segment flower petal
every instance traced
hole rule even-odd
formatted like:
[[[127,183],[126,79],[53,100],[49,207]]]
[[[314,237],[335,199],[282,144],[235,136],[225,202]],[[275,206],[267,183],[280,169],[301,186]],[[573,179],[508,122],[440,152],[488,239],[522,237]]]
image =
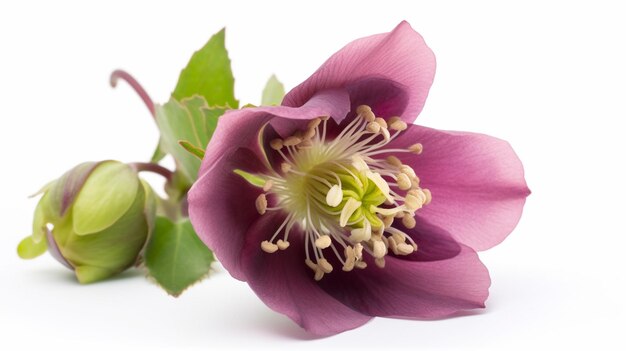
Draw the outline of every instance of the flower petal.
[[[301,107],[296,108],[280,106],[249,108],[228,111],[220,118],[215,132],[207,148],[199,173],[201,177],[226,151],[245,147],[258,152],[258,141],[257,136],[260,129],[270,121],[275,130],[281,135],[291,134],[299,125],[298,121],[312,119],[319,116],[331,116],[343,119],[349,110],[349,98],[345,92],[338,90],[316,94]]]
[[[246,245],[242,255],[242,269],[250,286],[264,303],[277,312],[284,314],[312,334],[323,336],[335,334],[361,326],[372,318],[349,308],[326,293],[313,278],[313,272],[304,264],[305,258],[302,238],[303,234],[294,228],[289,237],[290,245],[288,249],[270,254],[263,252],[260,248],[261,241],[269,239],[286,217],[278,213],[273,213],[264,216],[251,227],[246,236]]]
[[[427,226],[414,229],[414,236],[418,242],[418,252],[405,257],[397,257],[392,254],[387,255],[385,268],[379,268],[370,261],[365,269],[350,272],[334,271],[320,281],[321,286],[331,295],[354,309],[371,316],[388,316],[408,318],[439,318],[451,315],[460,311],[484,307],[484,302],[488,296],[490,281],[489,274],[486,268],[480,261],[477,254],[469,247],[454,243],[449,234],[437,227]],[[417,257],[420,250],[429,252],[429,257]]]
[[[400,155],[403,162],[412,166],[421,180],[421,185],[431,191],[433,198],[430,204],[417,211],[416,217],[417,221],[426,221],[449,231],[456,240],[477,250],[485,250],[501,242],[514,229],[520,218],[526,198],[530,193],[525,181],[522,164],[510,145],[505,141],[485,135],[471,133],[440,131],[415,125],[411,125],[399,138],[389,145],[390,148],[405,148],[417,142],[423,143],[423,151],[421,155],[404,154]]]
[[[403,21],[391,32],[359,39],[350,43],[332,56],[309,78],[286,95],[283,101],[284,106],[302,106],[316,93],[328,89],[346,89],[350,94],[353,111],[359,104],[369,104],[377,115],[388,116],[401,116],[404,121],[413,122],[422,109],[434,78],[435,68],[435,57],[422,38],[407,22]]]
[[[188,193],[189,209],[189,215],[194,228],[202,241],[213,251],[222,264],[230,273],[234,277],[240,280],[244,280],[239,261],[246,231],[259,217],[254,201],[260,192],[241,177],[233,172],[234,169],[241,169],[247,172],[256,172],[264,170],[264,166],[252,151],[243,148],[224,154],[209,167],[205,167],[204,171]]]

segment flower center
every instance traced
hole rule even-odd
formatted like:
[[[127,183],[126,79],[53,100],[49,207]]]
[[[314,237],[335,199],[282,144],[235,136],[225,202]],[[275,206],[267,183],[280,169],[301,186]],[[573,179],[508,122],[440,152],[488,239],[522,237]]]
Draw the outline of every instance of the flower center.
[[[357,107],[357,117],[332,140],[327,139],[327,117],[320,117],[309,121],[306,129],[284,139],[275,139],[270,142],[270,147],[282,156],[281,173],[249,175],[258,180],[257,185],[262,185],[264,191],[256,200],[257,211],[262,215],[269,211],[282,211],[288,215],[271,237],[261,243],[261,249],[269,254],[289,247],[289,234],[296,224],[304,234],[305,264],[313,270],[315,279],[319,280],[335,268],[326,257],[334,254],[344,271],[367,267],[363,255],[372,255],[377,266],[384,268],[386,255],[391,252],[395,255],[409,255],[418,249],[412,238],[397,228],[400,222],[407,230],[415,227],[415,212],[431,201],[431,191],[420,187],[420,182],[413,168],[401,162],[394,154],[407,152],[418,154],[422,153],[422,145],[418,143],[404,149],[391,149],[386,146],[408,127],[400,118],[394,117],[387,121],[374,115],[370,107],[364,105]]]

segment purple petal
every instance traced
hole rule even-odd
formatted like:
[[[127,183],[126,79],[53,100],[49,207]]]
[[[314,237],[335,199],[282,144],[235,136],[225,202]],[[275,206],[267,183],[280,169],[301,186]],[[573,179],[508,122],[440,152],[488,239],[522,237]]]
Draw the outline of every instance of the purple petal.
[[[233,173],[233,169],[241,169],[248,172],[257,172],[265,170],[264,166],[253,152],[248,149],[239,149],[224,154],[209,167],[205,168],[201,176],[195,183],[189,192],[189,215],[194,228],[203,242],[214,251],[216,256],[232,276],[240,280],[244,280],[239,261],[246,231],[259,217],[255,205],[255,201],[260,191],[251,185],[240,176]]]
[[[530,193],[525,181],[522,164],[510,145],[505,141],[485,135],[472,133],[440,131],[415,125],[411,125],[398,139],[389,145],[390,148],[407,147],[417,142],[423,143],[423,151],[421,155],[404,154],[399,155],[402,160],[413,167],[421,180],[422,187],[427,188],[432,192],[433,202],[417,211],[416,220],[426,221],[447,231],[458,241],[471,247],[476,250],[484,250],[494,246],[504,240],[517,224],[520,218],[526,198]]]
[[[422,109],[434,78],[435,68],[435,57],[422,38],[407,22],[402,22],[391,32],[359,39],[349,44],[329,58],[311,77],[288,93],[282,102],[286,106],[301,106],[317,93],[329,89],[346,89],[350,94],[352,109],[361,104],[369,104],[377,115],[388,116],[401,116],[406,122],[413,122]]]
[[[232,150],[244,147],[258,152],[258,141],[257,136],[261,128],[270,121],[275,130],[281,135],[287,135],[293,132],[299,125],[298,120],[307,120],[322,116],[332,116],[336,118],[343,118],[349,112],[349,102],[347,94],[342,91],[327,91],[323,93],[317,94],[301,107],[296,108],[280,106],[252,108],[228,111],[220,118],[215,132],[212,139],[207,147],[199,174],[201,176],[228,150]]]
[[[304,248],[302,238],[303,234],[296,230],[292,230],[289,240],[291,244],[288,249],[270,254],[263,252],[260,248],[261,241],[269,239],[285,218],[285,216],[277,213],[263,216],[248,232],[246,245],[242,255],[242,268],[249,284],[262,301],[275,311],[286,315],[307,331],[316,335],[325,336],[335,334],[361,326],[372,318],[353,310],[327,294],[313,278],[313,273],[305,264]]]
[[[405,257],[397,257],[392,254],[387,255],[385,268],[380,268],[370,261],[365,269],[346,272],[336,269],[330,274],[325,276],[320,283],[329,294],[351,307],[365,314],[373,316],[390,316],[408,318],[439,318],[455,314],[460,311],[484,307],[484,302],[488,296],[488,289],[490,285],[489,273],[474,251],[467,246],[456,244],[446,232],[439,228],[429,226],[415,229],[412,236],[418,240],[418,252]],[[420,250],[426,252],[426,256],[418,257]]]

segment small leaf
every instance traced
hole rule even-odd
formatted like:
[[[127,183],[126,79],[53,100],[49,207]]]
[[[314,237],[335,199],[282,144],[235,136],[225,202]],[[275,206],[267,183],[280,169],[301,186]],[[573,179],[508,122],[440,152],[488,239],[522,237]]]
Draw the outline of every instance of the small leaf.
[[[187,179],[187,183],[191,184],[196,180],[201,162],[198,158],[190,153],[180,146],[179,141],[184,140],[199,148],[205,147],[208,143],[217,125],[218,117],[224,113],[225,109],[221,108],[210,108],[203,97],[197,95],[190,98],[186,98],[179,102],[174,99],[163,105],[156,105],[156,117],[158,126],[161,132],[161,146],[163,150],[173,156],[178,166]]]
[[[231,63],[226,49],[224,44],[225,38],[225,28],[210,38],[210,40],[198,51],[193,54],[186,68],[182,70],[176,87],[171,96],[179,101],[185,98],[197,95],[203,96],[206,100],[209,106],[215,106],[237,108],[239,103],[235,98],[234,93],[234,79],[231,68]]]
[[[73,228],[76,234],[81,235],[96,233],[109,227],[125,214],[135,200],[139,183],[137,175],[128,165],[111,161],[100,163],[87,179],[76,197],[73,208]]]
[[[193,145],[189,142],[185,140],[179,140],[179,145],[185,149],[188,152],[195,156],[200,160],[202,160],[203,159],[205,154],[205,150],[201,148],[197,147]]]
[[[211,264],[214,260],[212,253],[198,237],[188,219],[175,223],[164,217],[158,217],[156,223],[153,235],[146,249],[145,256],[145,264],[151,277],[171,295],[178,296],[187,288],[200,280],[209,273]]]
[[[34,240],[33,236],[28,236],[21,241],[18,246],[17,251],[20,258],[25,259],[31,259],[37,257],[46,252],[47,248],[47,244],[46,240],[42,240],[36,241]]]
[[[284,85],[279,81],[275,75],[272,75],[267,82],[262,94],[262,100],[261,105],[269,106],[270,105],[279,105],[282,101],[285,94]]]
[[[154,151],[150,161],[152,163],[157,163],[163,159],[167,154],[167,153],[163,151],[162,146],[162,142],[160,138],[159,141]]]

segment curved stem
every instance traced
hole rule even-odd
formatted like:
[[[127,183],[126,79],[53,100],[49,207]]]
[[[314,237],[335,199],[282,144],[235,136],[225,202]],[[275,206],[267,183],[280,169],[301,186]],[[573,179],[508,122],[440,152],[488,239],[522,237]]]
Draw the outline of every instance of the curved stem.
[[[116,70],[111,73],[110,79],[110,83],[113,88],[115,88],[119,79],[126,81],[135,91],[143,101],[149,110],[153,118],[155,117],[155,111],[154,104],[152,100],[147,93],[134,77],[133,78],[130,74],[123,70]]]
[[[161,175],[165,178],[167,182],[171,182],[174,173],[170,170],[155,163],[134,162],[127,164],[137,172],[150,172]]]

